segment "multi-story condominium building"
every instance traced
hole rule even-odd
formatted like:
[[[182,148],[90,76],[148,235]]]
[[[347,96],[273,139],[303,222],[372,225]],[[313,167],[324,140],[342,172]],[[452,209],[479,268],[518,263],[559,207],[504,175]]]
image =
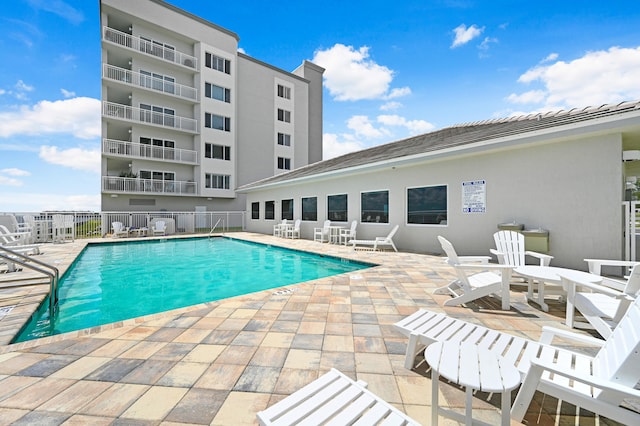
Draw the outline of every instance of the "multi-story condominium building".
[[[292,72],[287,72],[238,52],[238,35],[160,0],[101,0],[102,68],[102,136],[101,187],[103,211],[222,211],[245,210],[244,196],[236,195],[235,188],[286,171],[322,160],[322,76],[324,69],[307,61]]]

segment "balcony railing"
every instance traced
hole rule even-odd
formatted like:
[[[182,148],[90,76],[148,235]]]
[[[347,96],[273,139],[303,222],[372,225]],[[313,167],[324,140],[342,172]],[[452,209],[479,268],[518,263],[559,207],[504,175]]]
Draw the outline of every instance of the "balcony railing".
[[[102,146],[102,152],[109,155],[149,159],[165,161],[186,163],[193,164],[198,164],[198,159],[197,152],[193,150],[180,149],[157,146],[126,141],[110,139],[103,139]]]
[[[187,86],[164,80],[140,73],[106,64],[103,64],[103,78],[123,83],[129,85],[162,92],[189,100],[197,101],[198,97],[197,89]]]
[[[102,181],[102,187],[104,192],[122,193],[137,193],[154,194],[177,195],[190,195],[192,196],[196,194],[197,186],[196,182],[180,181],[173,181],[133,178],[119,177],[103,176]]]
[[[126,105],[103,101],[103,116],[110,117],[133,122],[141,122],[157,126],[168,127],[193,133],[198,133],[197,120],[189,118],[134,107]]]
[[[106,41],[159,58],[169,62],[185,66],[189,68],[197,70],[198,68],[197,58],[193,56],[162,46],[117,30],[107,27],[103,27],[103,39]]]

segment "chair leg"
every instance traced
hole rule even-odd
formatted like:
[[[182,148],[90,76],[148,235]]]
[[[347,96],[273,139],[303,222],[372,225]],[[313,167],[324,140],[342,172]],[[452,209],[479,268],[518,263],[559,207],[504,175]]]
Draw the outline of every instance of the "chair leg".
[[[519,422],[521,422],[527,410],[538,387],[542,375],[543,369],[535,365],[531,365],[529,370],[517,394],[511,410],[511,418]]]
[[[410,371],[413,367],[414,362],[416,356],[418,352],[417,348],[419,340],[418,336],[412,333],[409,337],[409,341],[407,345],[404,367]]]

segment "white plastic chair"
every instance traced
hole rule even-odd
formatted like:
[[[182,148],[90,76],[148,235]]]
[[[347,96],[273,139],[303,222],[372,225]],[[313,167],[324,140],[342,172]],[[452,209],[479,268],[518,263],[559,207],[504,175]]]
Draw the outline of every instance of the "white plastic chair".
[[[283,219],[281,223],[279,224],[274,225],[273,230],[273,236],[276,237],[282,237],[284,236],[284,232],[286,228],[287,224],[287,220]]]
[[[300,238],[300,229],[301,221],[300,219],[296,219],[292,228],[286,228],[284,237],[293,239],[296,238]]]
[[[157,235],[164,236],[166,233],[166,225],[165,221],[161,220],[157,220],[152,227],[152,233],[154,236]]]
[[[314,241],[321,242],[329,242],[330,236],[330,230],[329,228],[331,223],[330,220],[325,220],[322,228],[314,228]]]
[[[506,230],[502,230],[494,233],[494,240],[496,245],[496,249],[490,249],[491,253],[497,256],[498,263],[516,267],[526,265],[525,259],[527,255],[538,259],[540,266],[549,266],[553,256],[548,255],[532,251],[525,250],[525,239],[523,234],[515,231]]]
[[[340,243],[346,245],[347,245],[348,241],[353,240],[356,238],[356,230],[358,222],[355,220],[351,223],[351,227],[348,229],[342,229],[341,228],[339,237],[340,239]]]
[[[600,266],[632,266],[631,272],[626,283],[604,277],[601,284],[572,280],[561,276],[563,284],[567,292],[566,326],[580,328],[594,328],[604,339],[608,339],[617,325],[628,309],[638,296],[640,289],[640,264],[636,262],[618,261],[598,261]],[[575,322],[574,307],[588,323]]]
[[[483,257],[463,257],[459,258],[452,244],[442,236],[437,237],[447,257],[446,262],[455,269],[458,278],[446,285],[435,290],[433,294],[452,294],[453,298],[445,301],[444,306],[453,306],[463,304],[491,294],[502,295],[502,310],[509,310],[509,283],[513,267],[506,265],[488,264],[488,257],[484,257],[485,262],[475,263],[463,263],[463,261],[483,260]],[[467,271],[475,271],[474,275],[469,275]],[[506,289],[506,294],[502,291]]]
[[[377,237],[372,240],[362,240],[352,239],[347,242],[352,245],[354,250],[357,249],[370,249],[374,251],[379,249],[390,248],[397,252],[398,251],[393,241],[393,237],[398,230],[400,225],[395,225],[386,237]]]
[[[128,237],[129,233],[129,227],[125,227],[122,222],[116,221],[112,223],[112,238],[116,238],[126,236],[124,237]]]

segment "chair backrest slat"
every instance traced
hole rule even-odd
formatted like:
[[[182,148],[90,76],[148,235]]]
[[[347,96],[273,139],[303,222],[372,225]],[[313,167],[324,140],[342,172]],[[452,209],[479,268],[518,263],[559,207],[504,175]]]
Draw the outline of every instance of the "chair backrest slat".
[[[497,250],[505,255],[504,261],[509,265],[518,266],[525,266],[525,248],[524,235],[515,231],[503,230],[495,233],[494,238]]]
[[[634,266],[631,270],[627,283],[623,292],[633,297],[637,296],[640,289],[640,264]]]

